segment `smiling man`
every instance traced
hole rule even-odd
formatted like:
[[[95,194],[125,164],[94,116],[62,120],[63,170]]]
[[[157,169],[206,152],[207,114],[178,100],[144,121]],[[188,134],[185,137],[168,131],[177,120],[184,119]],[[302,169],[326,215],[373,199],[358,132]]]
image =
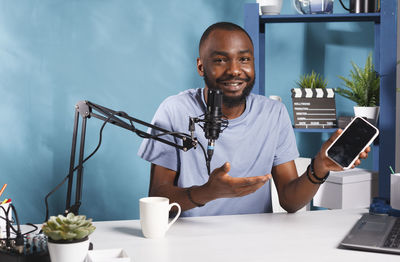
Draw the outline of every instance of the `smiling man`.
[[[179,94],[168,98],[160,105],[153,119],[153,124],[175,132],[187,132],[189,117],[204,115],[206,110],[207,92],[208,88],[222,90],[224,95],[222,111],[229,124],[215,143],[215,150],[211,166],[212,174],[208,175],[203,153],[200,149],[184,152],[154,140],[144,140],[138,154],[144,159],[151,162],[151,172],[149,196],[166,196],[172,202],[178,202],[182,208],[184,216],[221,215],[272,212],[269,178],[274,178],[281,206],[289,212],[295,212],[310,201],[331,170],[341,170],[325,156],[324,152],[341,131],[336,132],[322,147],[305,173],[300,176],[297,173],[294,161],[299,155],[291,122],[286,109],[282,103],[251,93],[255,78],[253,44],[247,33],[240,27],[231,23],[221,22],[210,26],[201,37],[197,62],[197,72],[204,78],[205,88],[190,89]],[[201,144],[208,144],[203,132],[199,127],[195,134]],[[360,158],[367,157],[369,149],[360,154]],[[361,160],[357,160],[355,165],[359,165]]]

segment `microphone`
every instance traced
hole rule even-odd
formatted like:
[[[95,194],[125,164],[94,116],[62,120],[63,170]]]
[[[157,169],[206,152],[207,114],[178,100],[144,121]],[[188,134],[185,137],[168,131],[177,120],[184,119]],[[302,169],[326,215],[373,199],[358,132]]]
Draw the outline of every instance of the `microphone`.
[[[208,88],[207,106],[207,110],[204,119],[204,126],[205,138],[208,139],[208,145],[207,149],[208,161],[212,161],[211,160],[214,150],[215,140],[219,139],[219,134],[222,132],[221,127],[227,127],[227,120],[222,119],[222,104],[223,94],[221,90],[215,90]]]

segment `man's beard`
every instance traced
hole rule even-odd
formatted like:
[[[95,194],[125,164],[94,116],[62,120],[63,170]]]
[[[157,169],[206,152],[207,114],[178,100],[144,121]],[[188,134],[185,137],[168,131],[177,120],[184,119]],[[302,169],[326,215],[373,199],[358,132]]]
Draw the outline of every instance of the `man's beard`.
[[[245,88],[240,96],[228,96],[224,94],[223,95],[223,103],[225,107],[232,108],[246,103],[246,99],[251,92],[254,85],[255,79],[254,77],[251,81],[250,77],[244,78],[239,78],[231,77],[233,78],[225,79],[216,79],[216,82],[222,81],[237,80],[246,82],[247,84]],[[214,90],[219,89],[216,85],[210,81],[207,75],[206,71],[204,71],[204,80],[207,87]]]

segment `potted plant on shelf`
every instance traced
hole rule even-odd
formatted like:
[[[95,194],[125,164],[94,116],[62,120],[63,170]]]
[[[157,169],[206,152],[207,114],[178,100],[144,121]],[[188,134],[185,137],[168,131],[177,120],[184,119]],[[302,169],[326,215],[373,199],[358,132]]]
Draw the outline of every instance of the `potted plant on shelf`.
[[[355,116],[366,117],[371,123],[376,124],[378,118],[379,112],[380,76],[375,70],[372,61],[372,55],[370,54],[367,58],[367,60],[364,68],[361,68],[352,61],[353,71],[351,69],[349,79],[342,76],[338,77],[344,81],[343,85],[348,89],[338,87],[335,91],[340,95],[353,101],[357,104],[354,108],[354,112]]]
[[[326,88],[328,83],[324,77],[313,71],[309,74],[303,74],[296,83],[297,87],[292,89],[292,96],[294,120],[294,128],[332,128],[336,127],[336,111],[334,90],[330,88]]]
[[[327,86],[327,80],[325,80],[323,76],[320,76],[320,74],[315,72],[316,71],[312,70],[311,74],[305,74],[301,76],[299,81],[296,82],[298,87],[301,88],[326,88]]]
[[[76,216],[72,213],[70,213],[66,216],[61,215],[55,216],[51,216],[49,220],[42,227],[43,232],[48,238],[48,246],[51,262],[82,262],[85,260],[89,247],[89,240],[88,236],[96,229],[92,224],[92,219],[86,219],[86,216],[80,215]]]

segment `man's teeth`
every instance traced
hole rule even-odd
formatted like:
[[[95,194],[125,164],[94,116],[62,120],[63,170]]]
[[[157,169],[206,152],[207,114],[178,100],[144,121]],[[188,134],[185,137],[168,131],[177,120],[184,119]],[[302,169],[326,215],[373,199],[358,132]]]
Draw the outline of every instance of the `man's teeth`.
[[[237,86],[241,84],[242,83],[224,83],[225,86]]]

